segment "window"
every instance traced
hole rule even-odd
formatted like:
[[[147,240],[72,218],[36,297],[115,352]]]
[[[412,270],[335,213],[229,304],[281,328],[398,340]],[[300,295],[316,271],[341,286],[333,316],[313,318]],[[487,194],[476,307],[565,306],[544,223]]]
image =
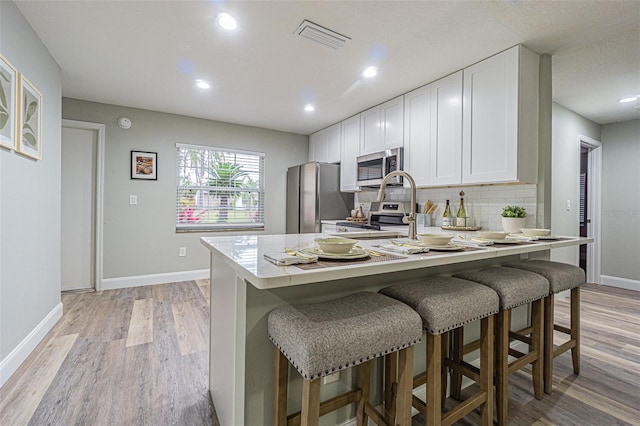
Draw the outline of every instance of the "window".
[[[177,152],[176,231],[216,231],[240,229],[264,229],[264,154],[201,146],[176,144]]]

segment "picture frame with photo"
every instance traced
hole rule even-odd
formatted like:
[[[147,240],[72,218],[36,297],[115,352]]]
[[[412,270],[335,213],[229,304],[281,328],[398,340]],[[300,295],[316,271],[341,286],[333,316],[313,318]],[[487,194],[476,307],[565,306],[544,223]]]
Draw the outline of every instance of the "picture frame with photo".
[[[19,111],[18,118],[19,127],[18,130],[18,151],[19,153],[37,160],[42,159],[42,123],[43,99],[42,95],[34,85],[24,76],[20,75],[19,81],[18,100]]]
[[[157,180],[157,152],[137,151],[131,150],[131,179],[152,180]]]
[[[0,146],[13,150],[17,150],[18,144],[18,85],[19,75],[17,69],[0,53]]]

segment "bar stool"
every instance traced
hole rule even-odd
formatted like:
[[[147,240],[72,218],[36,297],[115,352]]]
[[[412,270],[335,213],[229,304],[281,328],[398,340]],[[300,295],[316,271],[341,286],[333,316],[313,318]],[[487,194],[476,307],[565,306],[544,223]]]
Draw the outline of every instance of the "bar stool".
[[[573,369],[575,374],[580,374],[580,286],[585,283],[585,274],[583,270],[576,266],[558,262],[539,260],[532,260],[504,265],[510,267],[525,270],[539,274],[548,280],[550,287],[549,295],[544,300],[544,391],[549,394],[552,392],[553,376],[553,366],[554,358],[571,349]],[[570,328],[555,324],[554,319],[554,295],[570,289]],[[554,329],[570,336],[569,340],[554,350]]]
[[[377,293],[361,292],[325,302],[283,306],[270,312],[268,319],[268,334],[275,346],[275,370],[274,425],[281,426],[289,424],[317,425],[320,416],[352,403],[357,404],[358,425],[367,425],[369,417],[379,425],[411,425],[411,382],[413,363],[413,346],[422,339],[422,324],[419,315],[406,305]],[[370,372],[373,359],[398,351],[398,369],[400,373],[397,382],[393,384],[398,393],[394,400],[396,409],[387,409],[387,418],[378,412],[369,401],[370,393]],[[321,378],[352,366],[358,366],[358,388],[341,395],[320,403],[320,388]],[[303,378],[302,411],[287,416],[288,360]]]
[[[453,424],[476,408],[481,407],[483,425],[493,425],[493,316],[500,308],[497,294],[487,287],[472,282],[445,276],[435,276],[423,279],[417,282],[399,284],[380,290],[381,293],[405,303],[414,309],[419,313],[427,335],[426,350],[426,372],[414,377],[413,384],[414,388],[426,383],[426,403],[413,396],[413,406],[425,415],[427,425]],[[454,365],[448,358],[448,332],[477,320],[481,320],[480,347],[480,366],[479,370],[467,364]],[[447,367],[458,368],[466,375],[478,383],[480,390],[464,402],[443,414],[442,410],[447,385],[445,363]]]
[[[496,333],[496,358],[495,375],[497,418],[498,425],[506,425],[508,417],[508,379],[510,374],[521,369],[527,365],[532,363],[532,374],[535,399],[543,399],[543,298],[548,295],[549,283],[540,275],[530,272],[513,268],[495,267],[490,267],[477,271],[463,272],[453,276],[460,278],[473,281],[491,288],[498,294],[500,302],[500,310],[497,316]],[[530,327],[516,332],[511,331],[511,316],[513,307],[531,303]],[[526,354],[510,348],[510,338],[524,342],[529,345],[529,350]],[[466,351],[461,345],[461,338],[454,338],[454,359],[460,359]],[[459,396],[461,381],[455,370],[452,387],[454,396]],[[515,361],[509,362],[509,355],[516,357]]]

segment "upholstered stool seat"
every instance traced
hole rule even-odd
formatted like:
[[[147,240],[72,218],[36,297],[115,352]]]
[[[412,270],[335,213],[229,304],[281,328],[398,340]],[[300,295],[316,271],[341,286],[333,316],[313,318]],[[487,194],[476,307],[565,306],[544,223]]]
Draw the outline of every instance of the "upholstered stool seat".
[[[477,271],[464,272],[455,275],[456,277],[476,282],[491,288],[498,294],[500,301],[500,311],[497,316],[496,335],[496,400],[498,425],[507,425],[508,405],[508,375],[532,363],[532,373],[535,397],[541,400],[543,396],[543,298],[547,296],[549,291],[549,283],[545,278],[537,274],[519,269],[499,267],[490,267]],[[531,327],[517,332],[511,331],[511,317],[512,309],[531,302]],[[525,354],[510,348],[510,337],[529,344],[529,352]],[[461,358],[467,352],[462,346],[462,337],[454,335],[454,358]],[[459,396],[461,384],[460,376],[454,371],[454,377],[452,381],[452,392],[453,396]],[[509,364],[509,355],[516,356],[516,360]]]
[[[398,424],[410,424],[411,372],[413,360],[413,346],[422,339],[421,317],[406,305],[377,293],[362,292],[326,302],[283,306],[272,311],[268,318],[268,335],[276,347],[276,370],[275,425],[287,425],[286,405],[287,399],[287,359],[303,378],[303,405],[300,413],[302,424],[317,424],[319,415],[353,402],[358,403],[358,424],[367,424],[367,416],[380,423],[384,417],[376,413],[369,401],[369,377],[372,359],[397,351],[400,351],[400,375],[397,385],[397,402]],[[359,377],[359,388],[341,399],[341,405],[334,402],[328,411],[319,401],[320,378],[344,369],[363,364]],[[392,422],[396,419],[386,419],[381,423]]]
[[[497,294],[487,287],[465,280],[444,276],[433,276],[415,282],[398,284],[381,290],[381,293],[407,304],[420,314],[427,337],[426,361],[427,371],[413,379],[413,387],[426,383],[426,403],[414,397],[414,407],[424,414],[428,425],[452,424],[477,407],[481,407],[483,425],[493,424],[493,315],[498,312],[499,302]],[[471,366],[460,366],[466,374],[478,383],[480,390],[461,404],[443,414],[441,410],[446,389],[446,372],[445,365],[452,366],[447,358],[448,354],[448,331],[458,329],[476,320],[481,320],[480,368],[471,372]]]
[[[541,260],[531,260],[524,262],[520,262],[504,265],[510,267],[525,270],[539,274],[548,280],[550,287],[549,295],[545,298],[544,333],[544,389],[547,394],[552,392],[553,364],[554,358],[571,349],[573,369],[575,374],[580,374],[580,286],[585,283],[585,272],[580,268],[573,265],[557,262]],[[565,327],[555,324],[554,315],[554,295],[567,290],[571,290],[570,297],[570,328]],[[553,344],[554,330],[570,335],[569,340],[556,349]]]

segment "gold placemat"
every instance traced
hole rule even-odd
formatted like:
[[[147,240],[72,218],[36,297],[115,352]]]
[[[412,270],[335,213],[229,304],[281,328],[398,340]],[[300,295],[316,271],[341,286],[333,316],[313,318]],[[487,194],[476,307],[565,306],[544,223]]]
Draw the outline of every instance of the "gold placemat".
[[[299,264],[293,265],[299,268],[305,270],[317,269],[340,266],[346,266],[367,263],[373,263],[391,260],[406,259],[408,256],[401,256],[390,254],[386,254],[383,256],[370,256],[365,258],[349,260],[329,259],[320,259],[316,262],[304,264]]]
[[[366,258],[350,260],[321,259],[313,263],[291,265],[304,270],[308,270],[326,268],[340,266],[346,266],[360,264],[382,262],[392,260],[406,259],[409,257],[418,255],[424,257],[451,253],[452,254],[470,251],[482,250],[481,249],[472,247],[465,247],[463,250],[447,252],[439,251],[431,251],[424,253],[415,254],[403,256],[404,255],[386,254],[383,256],[370,256]]]

